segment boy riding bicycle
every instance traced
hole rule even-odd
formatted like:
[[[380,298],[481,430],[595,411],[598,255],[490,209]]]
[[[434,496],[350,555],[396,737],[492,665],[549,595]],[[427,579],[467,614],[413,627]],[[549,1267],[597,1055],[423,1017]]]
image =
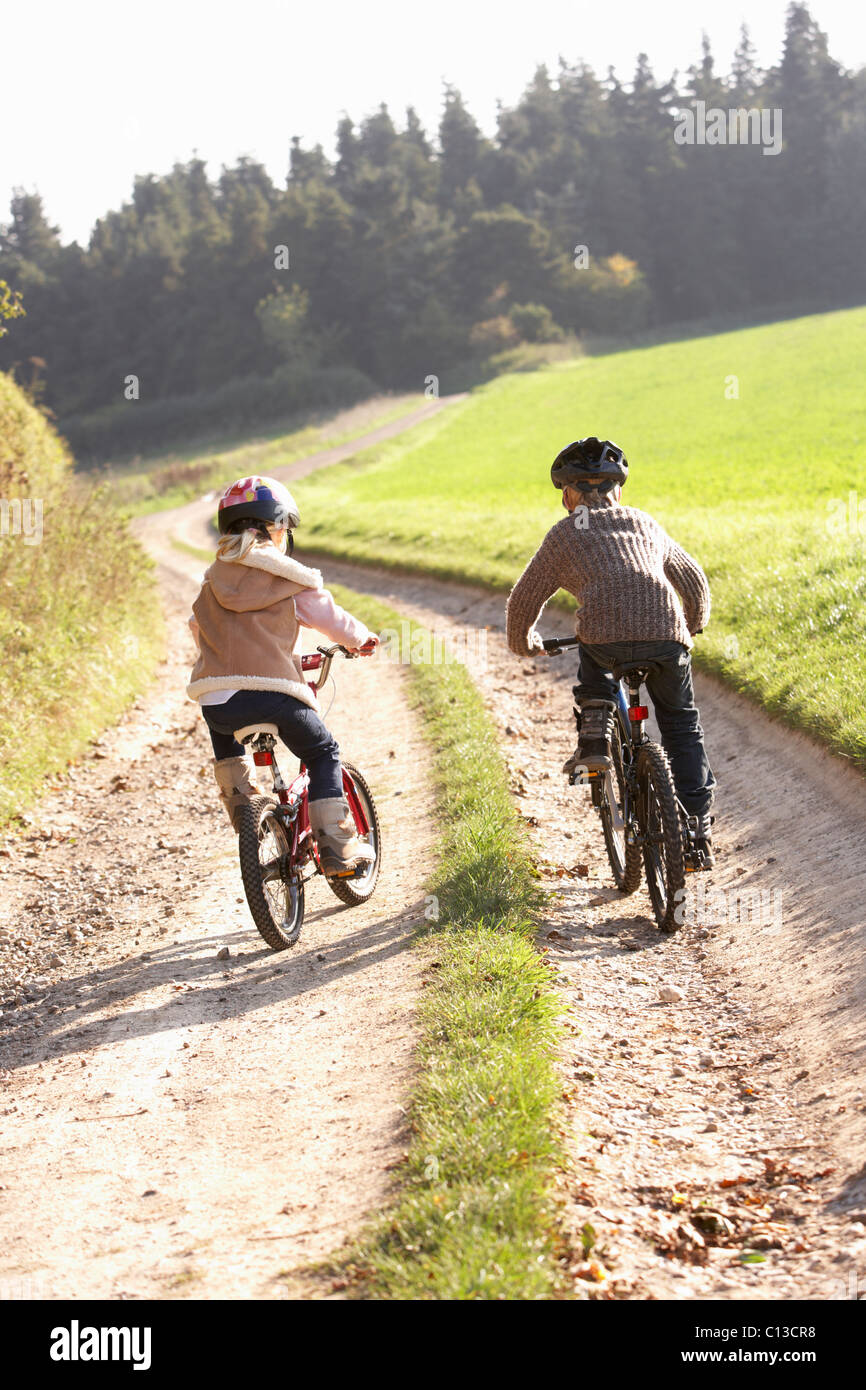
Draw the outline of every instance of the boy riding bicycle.
[[[629,466],[621,450],[613,443],[588,436],[569,445],[556,456],[550,475],[570,515],[553,526],[512,590],[506,607],[508,648],[521,657],[543,651],[535,626],[548,599],[561,587],[577,598],[576,635],[580,640],[578,682],[573,688],[579,743],[563,770],[611,768],[610,746],[617,689],[612,670],[619,662],[647,663],[647,685],[679,799],[687,814],[697,817],[696,847],[712,867],[711,810],[715,780],[707,758],[692,686],[690,647],[710,616],[710,590],[702,568],[647,513],[618,504]]]

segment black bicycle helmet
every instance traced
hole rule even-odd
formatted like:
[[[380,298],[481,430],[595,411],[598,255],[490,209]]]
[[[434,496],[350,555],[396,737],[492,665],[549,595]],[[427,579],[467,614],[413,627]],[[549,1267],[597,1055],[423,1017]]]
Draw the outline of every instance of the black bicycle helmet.
[[[560,489],[570,486],[582,491],[595,490],[604,494],[627,480],[628,464],[622,450],[614,442],[591,436],[572,442],[558,454],[551,468],[551,478],[554,486]]]

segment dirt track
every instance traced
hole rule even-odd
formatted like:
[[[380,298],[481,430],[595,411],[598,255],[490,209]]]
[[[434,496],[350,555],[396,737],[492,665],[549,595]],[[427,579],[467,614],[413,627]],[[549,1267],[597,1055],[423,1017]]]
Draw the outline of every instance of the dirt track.
[[[387,863],[372,904],[345,913],[322,883],[311,893],[301,945],[282,957],[263,950],[240,898],[233,837],[216,803],[204,726],[182,691],[192,651],[183,625],[200,566],[171,546],[171,536],[205,545],[210,501],[148,520],[144,533],[161,566],[173,647],[156,686],[42,808],[56,835],[45,839],[38,817],[29,840],[7,842],[0,863],[6,945],[19,941],[24,977],[7,990],[0,1025],[0,1232],[5,1278],[43,1296],[172,1297],[274,1296],[301,1288],[292,1272],[331,1251],[387,1193],[389,1165],[401,1149],[401,1107],[411,1075],[412,1007],[418,968],[405,946],[423,905],[419,891],[432,840],[423,744],[403,698],[400,669],[371,662],[336,670],[340,693],[329,720],[347,754],[368,772],[384,814]],[[866,1292],[866,1103],[864,1099],[866,788],[841,765],[704,679],[697,682],[710,753],[719,781],[717,886],[782,890],[782,922],[688,925],[673,939],[658,936],[644,893],[623,900],[608,887],[599,830],[582,791],[568,789],[559,769],[570,748],[571,662],[520,663],[503,650],[502,599],[452,585],[321,561],[327,579],[381,595],[446,636],[470,630],[471,665],[504,738],[516,794],[553,895],[540,940],[555,968],[572,1039],[561,1061],[577,1175],[562,1191],[564,1219],[577,1231],[589,1223],[605,1280],[586,1287],[638,1298],[843,1297]],[[732,1227],[701,1247],[681,1213],[703,1201]],[[762,1250],[764,1263],[741,1266],[741,1249]],[[674,984],[683,1001],[663,1005],[658,990]]]

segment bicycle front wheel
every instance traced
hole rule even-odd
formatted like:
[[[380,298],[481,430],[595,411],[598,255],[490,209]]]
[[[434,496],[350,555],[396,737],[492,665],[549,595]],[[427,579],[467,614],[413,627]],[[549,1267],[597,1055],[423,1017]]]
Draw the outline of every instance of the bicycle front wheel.
[[[299,939],[304,913],[304,883],[291,860],[290,832],[277,812],[274,801],[266,797],[253,798],[242,808],[239,835],[239,853],[242,878],[248,905],[258,931],[268,945],[276,952],[291,948]]]
[[[378,880],[381,863],[381,839],[378,815],[373,797],[366,780],[352,764],[343,763],[344,772],[350,777],[368,825],[368,831],[364,837],[374,850],[375,858],[360,871],[357,877],[330,877],[325,880],[336,896],[348,906],[357,905],[371,898]]]
[[[638,793],[638,811],[643,839],[644,863],[649,893],[657,923],[664,932],[673,932],[681,925],[676,916],[683,900],[685,880],[684,850],[680,816],[669,763],[664,751],[656,744],[648,741],[639,748],[637,771]]]

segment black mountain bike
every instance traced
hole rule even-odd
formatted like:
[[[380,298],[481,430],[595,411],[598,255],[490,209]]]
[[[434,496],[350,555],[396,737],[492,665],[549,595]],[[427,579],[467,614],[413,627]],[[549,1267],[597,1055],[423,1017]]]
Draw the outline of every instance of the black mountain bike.
[[[662,931],[673,932],[681,925],[675,914],[683,900],[686,875],[709,868],[696,844],[698,820],[687,812],[677,797],[667,754],[660,745],[649,738],[644,727],[650,711],[641,700],[641,689],[654,665],[651,661],[614,666],[613,676],[619,682],[611,749],[612,769],[595,771],[578,766],[569,778],[571,784],[589,785],[593,805],[600,815],[607,854],[617,889],[629,895],[640,886],[642,862],[655,918]],[[578,644],[578,638],[556,638],[543,641],[544,650],[551,656]]]

